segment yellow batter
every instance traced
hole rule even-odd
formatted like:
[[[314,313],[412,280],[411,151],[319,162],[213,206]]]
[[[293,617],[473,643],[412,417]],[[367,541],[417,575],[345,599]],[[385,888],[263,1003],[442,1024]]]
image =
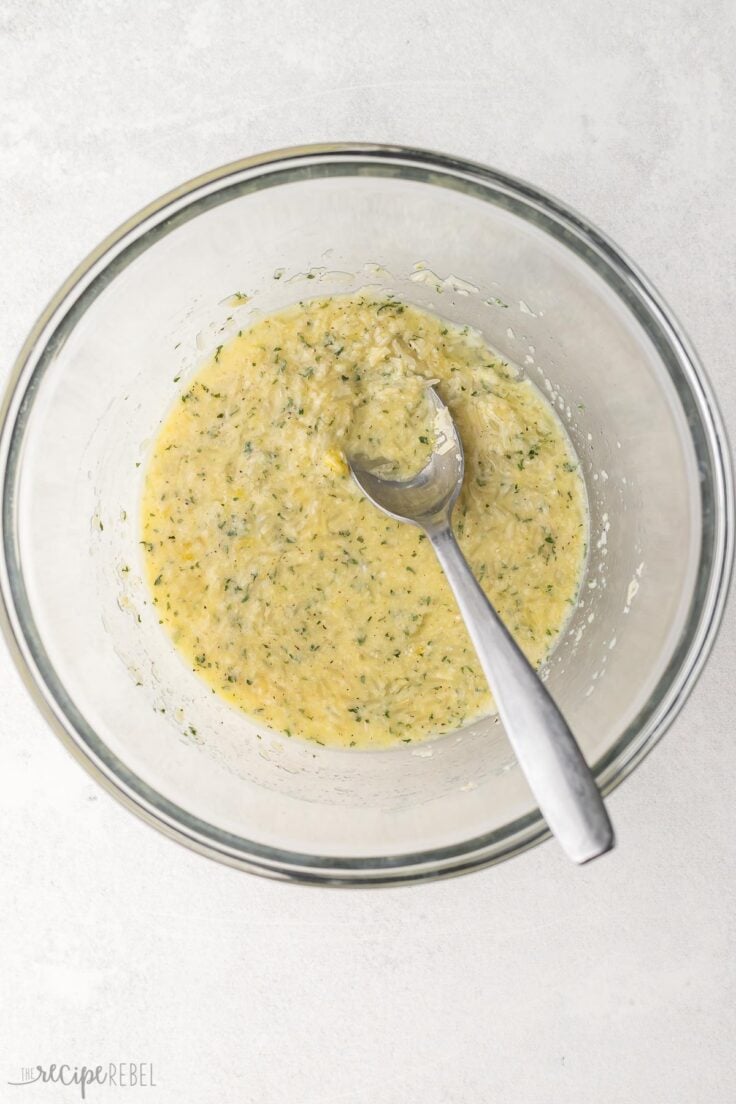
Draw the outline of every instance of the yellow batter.
[[[546,657],[576,598],[587,539],[584,487],[562,426],[537,390],[492,354],[475,331],[460,329],[413,306],[367,293],[306,301],[257,322],[217,351],[181,395],[156,440],[146,476],[142,512],[142,539],[151,591],[162,623],[193,668],[224,698],[275,730],[334,746],[373,747],[451,730],[492,707],[491,697],[449,589],[426,539],[414,527],[388,519],[363,497],[349,475],[344,455],[351,451],[389,458],[403,471],[419,470],[432,449],[432,425],[426,398],[426,381],[435,380],[457,423],[465,448],[467,477],[453,516],[458,540],[490,599],[534,665]]]

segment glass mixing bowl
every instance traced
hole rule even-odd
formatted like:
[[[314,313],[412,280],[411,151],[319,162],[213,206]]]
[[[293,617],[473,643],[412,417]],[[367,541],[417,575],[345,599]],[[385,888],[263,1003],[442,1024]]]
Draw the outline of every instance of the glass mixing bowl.
[[[190,847],[250,871],[306,882],[372,884],[411,881],[473,869],[514,854],[546,837],[546,830],[498,723],[492,716],[420,746],[361,753],[333,750],[267,732],[220,700],[182,661],[158,623],[142,577],[138,504],[147,451],[163,416],[203,357],[257,314],[309,296],[378,285],[457,322],[478,327],[501,355],[523,369],[557,408],[582,463],[590,502],[591,546],[579,604],[544,673],[604,791],[612,790],[662,735],[685,700],[712,644],[726,595],[733,540],[732,490],[726,439],[711,391],[691,347],[651,286],[604,236],[560,203],[491,169],[433,153],[391,147],[331,145],[300,148],[250,158],[202,176],[151,205],[109,238],[76,270],[39,320],[20,355],[5,398],[0,457],[3,471],[2,584],[6,632],[21,672],[52,725],[91,773],[135,812]]]

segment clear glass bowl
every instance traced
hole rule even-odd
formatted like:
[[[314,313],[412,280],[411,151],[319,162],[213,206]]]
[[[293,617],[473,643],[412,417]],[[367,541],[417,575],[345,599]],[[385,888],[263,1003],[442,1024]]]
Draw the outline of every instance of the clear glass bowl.
[[[500,726],[492,717],[421,746],[358,754],[309,745],[265,731],[217,699],[175,653],[147,601],[139,547],[138,504],[144,460],[163,415],[200,359],[255,314],[312,295],[379,285],[458,322],[479,327],[498,352],[524,369],[558,408],[582,463],[590,501],[592,540],[582,598],[545,674],[605,792],[613,789],[661,736],[683,703],[710,649],[724,603],[732,555],[733,497],[726,439],[711,391],[691,347],[651,286],[601,233],[555,200],[488,168],[433,153],[379,146],[313,146],[251,158],[207,174],[157,201],[112,235],[76,270],[39,320],[20,355],[5,398],[0,458],[4,479],[1,580],[6,632],[21,671],[55,730],[95,777],[137,813],[190,847],[252,872],[317,883],[380,884],[431,878],[476,868],[515,854],[547,835]]]

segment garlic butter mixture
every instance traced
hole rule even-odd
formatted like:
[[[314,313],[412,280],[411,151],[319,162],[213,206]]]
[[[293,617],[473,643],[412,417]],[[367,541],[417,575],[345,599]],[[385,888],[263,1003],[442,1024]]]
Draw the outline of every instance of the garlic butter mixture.
[[[411,741],[453,729],[493,707],[489,692],[450,591],[427,541],[417,529],[386,517],[363,497],[349,475],[344,455],[352,451],[386,459],[406,472],[419,470],[431,452],[434,430],[426,396],[427,381],[435,381],[459,428],[466,454],[466,480],[453,515],[458,541],[493,604],[534,665],[546,657],[576,598],[587,539],[584,488],[562,427],[537,390],[490,352],[477,332],[457,328],[413,306],[367,293],[306,301],[263,319],[220,348],[186,388],[162,427],[147,470],[142,511],[142,540],[153,598],[161,621],[186,659],[216,692],[270,728],[328,745],[364,748]]]

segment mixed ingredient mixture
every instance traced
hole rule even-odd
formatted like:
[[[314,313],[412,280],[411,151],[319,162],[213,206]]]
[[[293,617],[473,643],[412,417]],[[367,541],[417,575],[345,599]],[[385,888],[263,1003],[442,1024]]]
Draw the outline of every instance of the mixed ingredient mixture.
[[[569,442],[556,416],[537,390],[490,351],[476,331],[457,327],[406,303],[365,293],[309,300],[262,319],[220,348],[187,387],[162,426],[146,474],[142,513],[142,541],[151,591],[161,622],[192,668],[226,699],[271,729],[327,745],[363,748],[415,741],[456,728],[492,708],[490,693],[446,581],[425,538],[416,528],[391,520],[365,499],[349,475],[346,452],[383,458],[402,474],[417,472],[431,454],[435,429],[425,390],[431,380],[451,410],[464,443],[467,476],[453,516],[458,539],[484,590],[533,665],[546,657],[576,600],[587,540],[585,494]]]

